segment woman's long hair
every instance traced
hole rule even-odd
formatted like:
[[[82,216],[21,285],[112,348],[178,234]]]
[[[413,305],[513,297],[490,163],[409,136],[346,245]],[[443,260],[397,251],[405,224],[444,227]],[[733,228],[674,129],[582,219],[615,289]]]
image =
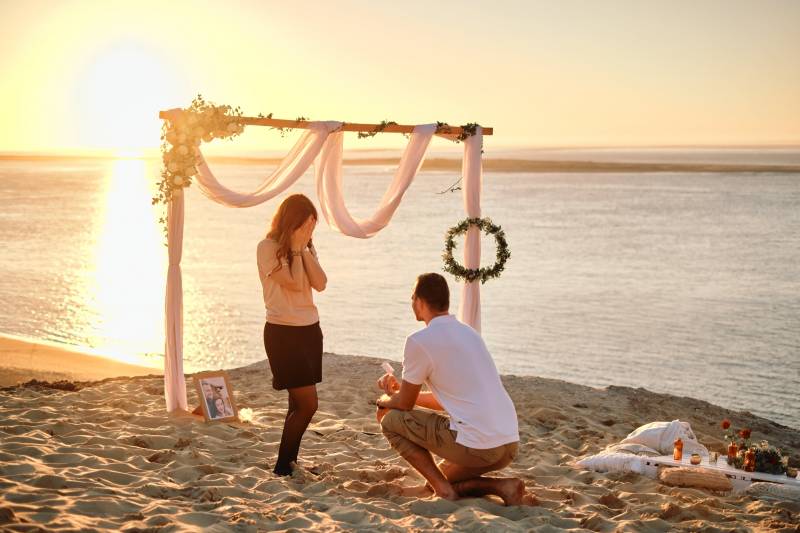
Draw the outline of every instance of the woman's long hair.
[[[275,255],[279,260],[286,257],[291,264],[293,258],[290,253],[291,247],[291,239],[293,232],[301,226],[312,215],[316,221],[318,217],[317,210],[309,198],[302,194],[295,194],[286,198],[281,204],[272,219],[270,231],[266,234],[268,238],[278,243],[278,249]]]

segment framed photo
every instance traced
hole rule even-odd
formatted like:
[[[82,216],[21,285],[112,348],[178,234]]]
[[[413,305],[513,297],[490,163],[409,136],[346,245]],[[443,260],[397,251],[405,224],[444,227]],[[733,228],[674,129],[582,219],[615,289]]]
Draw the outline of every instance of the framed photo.
[[[193,377],[203,413],[206,421],[231,421],[238,420],[237,409],[234,400],[233,389],[226,371],[212,371],[195,374]]]

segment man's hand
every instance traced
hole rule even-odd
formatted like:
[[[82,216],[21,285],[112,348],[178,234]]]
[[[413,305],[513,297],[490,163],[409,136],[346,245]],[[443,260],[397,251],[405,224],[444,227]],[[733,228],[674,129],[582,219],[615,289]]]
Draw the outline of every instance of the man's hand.
[[[388,394],[384,394],[376,400],[376,405],[380,408],[385,408],[389,407],[388,403],[392,400],[391,396],[387,395]]]
[[[422,385],[413,384],[403,380],[397,391],[390,395],[385,394],[375,402],[380,407],[385,407],[391,409],[396,409],[406,411],[413,409]]]
[[[383,402],[390,401],[390,397],[385,394],[376,400],[376,407],[377,405],[376,416],[377,422],[380,424],[383,417],[386,413],[390,410],[381,403]]]
[[[377,386],[387,394],[390,395],[395,393],[400,390],[400,385],[399,383],[393,374],[386,373],[382,377],[377,380]]]

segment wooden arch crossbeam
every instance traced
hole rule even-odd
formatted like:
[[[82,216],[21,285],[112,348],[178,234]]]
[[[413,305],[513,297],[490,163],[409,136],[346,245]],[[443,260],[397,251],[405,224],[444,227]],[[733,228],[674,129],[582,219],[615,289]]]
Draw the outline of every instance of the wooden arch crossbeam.
[[[292,120],[261,117],[236,117],[235,121],[245,125],[254,125],[288,129],[307,129],[312,121],[300,120]],[[343,124],[341,131],[351,132],[409,133],[413,133],[415,125],[352,123],[348,122]],[[460,135],[464,132],[464,128],[457,126],[443,125],[437,128],[436,134]],[[169,120],[173,118],[175,112],[181,110],[170,110],[166,111],[160,111],[159,115],[160,119]],[[482,127],[482,135],[487,136],[493,134],[493,127]]]

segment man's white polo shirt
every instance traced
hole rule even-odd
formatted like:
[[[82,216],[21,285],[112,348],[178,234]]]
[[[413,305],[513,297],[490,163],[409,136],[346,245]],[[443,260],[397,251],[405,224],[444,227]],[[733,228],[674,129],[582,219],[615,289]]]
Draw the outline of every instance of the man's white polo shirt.
[[[405,343],[402,379],[416,385],[426,384],[451,418],[450,428],[457,432],[456,442],[468,447],[478,449],[487,449],[519,441],[517,416],[513,403],[503,386],[492,358],[481,336],[470,327],[460,322],[452,314],[431,319],[427,327],[410,335]]]

